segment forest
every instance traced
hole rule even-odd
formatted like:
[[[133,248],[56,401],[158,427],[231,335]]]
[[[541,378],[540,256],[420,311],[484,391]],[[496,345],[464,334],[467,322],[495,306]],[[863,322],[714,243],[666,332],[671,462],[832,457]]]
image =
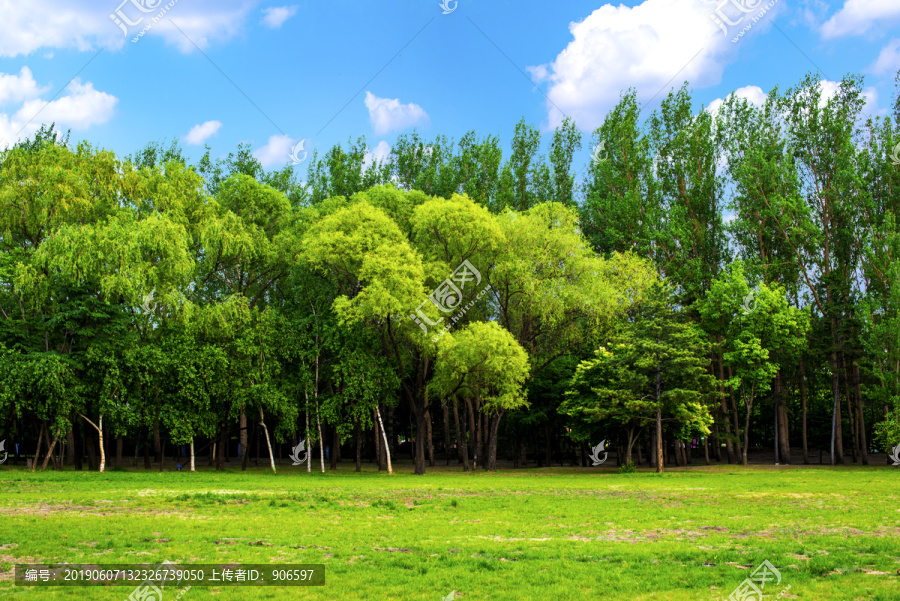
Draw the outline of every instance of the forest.
[[[811,73],[787,90],[774,89],[760,106],[732,93],[719,107],[697,107],[688,85],[670,92],[653,111],[644,111],[634,90],[625,90],[600,127],[584,135],[570,119],[549,133],[521,120],[506,145],[494,134],[426,139],[417,131],[400,135],[387,157],[373,157],[363,138],[309,156],[305,180],[294,165],[266,171],[246,144],[222,159],[207,152],[194,163],[176,142],[152,142],[125,158],[62,134],[52,125],[0,153],[0,437],[13,465],[33,456],[32,469],[169,469],[257,462],[307,470],[373,461],[386,471],[411,458],[415,475],[450,461],[464,471],[560,464],[586,466],[601,440],[623,469],[717,462],[747,465],[748,457],[778,463],[882,463],[900,436],[900,92],[887,115],[868,115],[861,76],[849,75],[829,90]]]

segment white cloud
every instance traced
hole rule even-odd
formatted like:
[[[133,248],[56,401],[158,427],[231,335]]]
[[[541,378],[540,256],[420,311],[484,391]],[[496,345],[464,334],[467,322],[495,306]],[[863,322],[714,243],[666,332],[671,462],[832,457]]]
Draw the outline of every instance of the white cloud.
[[[878,75],[894,75],[900,67],[900,38],[894,38],[882,49],[878,57],[873,64],[869,66],[866,70]]]
[[[49,90],[49,86],[43,88],[39,87],[34,79],[31,71],[27,66],[23,66],[20,71],[19,75],[12,74],[0,73],[0,105],[4,105],[8,103],[16,103],[37,97],[41,94]]]
[[[863,114],[873,115],[878,111],[877,92],[875,88],[871,86],[862,90],[862,96],[865,100],[865,104],[862,110]],[[820,107],[824,107],[831,98],[840,91],[840,82],[827,80],[821,80],[821,95],[819,101]]]
[[[0,57],[12,57],[30,54],[40,49],[73,49],[84,52],[102,48],[118,50],[131,45],[135,35],[163,10],[167,12],[141,39],[156,35],[185,52],[192,52],[196,48],[167,20],[172,19],[199,47],[204,48],[212,39],[225,40],[237,34],[258,0],[143,0],[143,6],[154,7],[149,13],[138,10],[133,2],[117,0],[99,4],[94,0],[30,0],[26,2],[2,1],[3,17],[0,21]],[[125,32],[111,19],[110,14],[124,24]],[[136,24],[129,27],[121,16]]]
[[[747,99],[749,103],[758,107],[762,107],[765,103],[767,95],[760,87],[751,85],[740,88],[728,96],[734,95],[739,98],[743,98]],[[720,98],[717,98],[708,105],[707,110],[713,114],[717,113],[724,101]]]
[[[406,104],[401,104],[398,99],[380,98],[367,91],[365,100],[365,104],[369,111],[370,122],[376,135],[380,135],[392,131],[405,129],[416,125],[429,123],[429,117],[422,107],[414,103]]]
[[[189,145],[202,145],[212,136],[216,134],[222,126],[222,123],[216,120],[212,120],[194,126],[184,138],[184,142]]]
[[[863,34],[876,24],[883,25],[887,22],[900,19],[900,3],[896,0],[846,0],[843,7],[830,18],[822,27],[821,31],[823,38],[828,39],[842,36]]]
[[[646,0],[635,7],[605,5],[592,13],[582,21],[570,23],[569,30],[574,38],[552,63],[527,68],[536,83],[548,82],[548,128],[555,128],[565,115],[572,117],[581,129],[593,129],[600,125],[608,112],[618,101],[622,91],[634,86],[641,102],[648,102],[659,92],[657,100],[672,87],[678,88],[686,80],[696,89],[719,83],[725,65],[735,58],[737,46],[731,40],[767,6],[759,0],[754,10],[724,34],[711,19],[718,4],[709,0]],[[769,27],[768,20],[782,6],[780,2],[768,8],[765,17],[756,22],[740,40],[763,33]],[[726,15],[735,22],[739,19],[725,7]]]
[[[274,29],[280,28],[286,20],[295,15],[298,10],[298,6],[294,5],[295,6],[287,6],[267,8],[262,11],[265,15],[261,22],[268,27]]]
[[[370,151],[367,150],[364,160],[364,167],[368,168],[374,165],[375,161],[383,161],[389,157],[391,151],[391,147],[387,142],[382,140]]]
[[[299,140],[295,140],[286,135],[274,135],[269,138],[267,144],[255,150],[253,154],[260,162],[264,168],[268,169],[272,167],[285,165],[288,161],[293,147]]]
[[[39,98],[29,99],[12,115],[0,112],[0,148],[4,148],[33,134],[43,124],[56,123],[57,130],[72,129],[85,129],[93,125],[105,123],[111,118],[118,99],[113,95],[95,90],[92,83],[82,83],[77,77],[69,84],[66,94],[48,103]]]

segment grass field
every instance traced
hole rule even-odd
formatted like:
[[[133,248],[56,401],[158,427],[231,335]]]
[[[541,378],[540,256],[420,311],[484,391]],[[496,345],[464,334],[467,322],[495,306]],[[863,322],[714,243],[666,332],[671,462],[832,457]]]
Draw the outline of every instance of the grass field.
[[[136,472],[31,472],[7,466],[0,470],[0,597],[19,599],[127,599],[133,587],[13,587],[11,570],[14,563],[62,562],[79,563],[325,563],[326,586],[302,588],[248,587],[192,587],[180,599],[412,599],[438,601],[454,590],[460,599],[642,599],[701,600],[725,599],[766,559],[781,572],[781,583],[767,583],[764,598],[824,600],[900,600],[900,469],[883,466],[864,468],[747,468],[728,466],[655,473],[620,474],[614,469],[551,468],[474,474],[436,470],[417,478],[402,464],[394,476],[370,471],[309,474],[302,468],[280,468],[278,476],[264,471]]]

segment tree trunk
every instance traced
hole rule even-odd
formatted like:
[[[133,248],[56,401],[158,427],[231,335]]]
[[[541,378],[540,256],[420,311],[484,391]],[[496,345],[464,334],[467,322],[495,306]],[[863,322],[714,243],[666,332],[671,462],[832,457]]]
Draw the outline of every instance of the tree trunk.
[[[662,429],[661,408],[657,405],[656,420],[656,430],[654,438],[655,442],[656,470],[657,473],[662,473],[664,470],[664,463],[662,443]]]
[[[340,435],[336,424],[333,428],[330,462],[329,470],[336,470],[339,458]]]
[[[831,465],[843,464],[842,424],[841,424],[840,401],[839,374],[840,368],[838,362],[838,356],[836,352],[831,352],[831,359],[833,374],[832,378],[833,396],[832,428],[830,454]]]
[[[259,412],[260,422],[259,422],[262,427],[266,442],[268,450],[270,461],[270,466],[273,472],[273,474],[277,473],[275,466],[273,452],[266,425],[264,421],[264,416],[263,411],[261,407],[259,407]]]
[[[450,461],[450,437],[449,414],[449,408],[446,400],[443,404],[444,430],[444,449],[446,465],[449,465]]]
[[[75,454],[75,447],[74,426],[70,420],[69,428],[67,434],[67,452],[66,463],[69,465],[76,465]]]
[[[123,451],[124,439],[123,435],[119,434],[116,438],[116,448],[115,467],[119,468],[122,467],[122,461]]]
[[[713,434],[715,442],[714,447],[714,454],[717,462],[721,463],[721,445],[719,431],[718,422],[714,422],[713,427]]]
[[[477,425],[479,436],[477,446],[478,446],[477,455],[481,462],[484,470],[487,470],[487,454],[486,449],[487,445],[488,423],[488,417],[483,413],[482,408],[483,404],[480,397],[476,399],[475,405],[477,412]]]
[[[742,464],[747,467],[748,463],[748,455],[749,433],[749,423],[752,410],[753,398],[753,388],[751,388],[751,396],[749,401],[745,401],[746,405],[746,412],[744,428],[744,436],[742,456]]]
[[[471,397],[465,397],[466,408],[468,427],[469,440],[467,441],[469,446],[468,452],[472,458],[473,466],[472,470],[476,469],[477,449],[475,421],[475,417]]]
[[[101,413],[99,417],[99,426],[95,424],[85,416],[79,413],[83,419],[91,425],[98,431],[100,452],[99,472],[102,473],[105,471],[105,453],[103,435],[102,426],[103,428],[102,417]]]
[[[315,399],[316,409],[316,418],[318,433],[319,440],[320,460],[320,467],[321,473],[325,474],[324,459],[324,437],[323,437],[321,421],[320,417],[318,401],[316,395]]]
[[[376,405],[376,413],[378,420],[380,426],[384,437],[385,449],[388,471],[389,474],[393,474],[392,469],[390,451],[387,440],[387,436],[385,434],[380,412]]]
[[[456,439],[457,451],[462,462],[463,462],[464,472],[468,472],[470,468],[468,456],[468,446],[465,435],[461,430],[457,399],[454,396],[453,403],[453,408],[456,433]]]
[[[662,385],[661,378],[661,365],[657,356],[656,373],[656,387],[655,391],[656,395],[656,436],[657,472],[662,474],[663,469],[662,434],[661,396]],[[656,343],[659,344],[659,336]]]
[[[487,458],[486,469],[489,471],[496,471],[498,434],[500,421],[505,411],[501,410],[491,418],[489,430],[488,456]]]
[[[248,438],[248,442],[246,446],[242,451],[242,456],[241,460],[242,466],[242,471],[245,471],[249,465],[250,457],[250,449],[257,440],[258,432],[258,424],[254,423],[252,430]],[[311,452],[307,454],[311,457]]]
[[[704,447],[704,451],[705,463],[706,465],[710,465],[710,460],[708,444],[708,435],[707,435],[703,437]]]
[[[427,405],[424,400],[420,403],[416,403],[415,415],[416,427],[414,445],[414,455],[415,475],[425,475],[425,452],[427,441],[427,429],[425,416],[427,412]]]
[[[725,428],[725,433],[726,451],[729,464],[736,463],[736,459],[737,455],[733,448],[733,443],[731,433],[731,423],[729,419],[727,403],[725,392],[724,361],[721,351],[718,355],[718,366],[720,387],[720,402]],[[718,337],[720,345],[721,343],[721,337]]]
[[[374,436],[376,459],[379,471],[386,471],[386,460],[383,449],[384,444],[382,432],[377,417],[377,413],[374,408],[373,411]]]
[[[778,430],[777,434],[778,442],[778,454],[780,463],[789,465],[791,462],[789,429],[787,408],[784,391],[784,384],[781,369],[776,373],[776,392],[777,422]]]
[[[248,440],[249,438],[247,430],[248,425],[244,406],[242,404],[240,412],[239,421],[240,431],[239,436],[240,450],[240,458],[242,462],[242,469],[243,471],[244,458],[248,444]]]
[[[434,459],[433,429],[432,417],[430,411],[431,410],[426,410],[425,414],[427,437],[427,441],[428,463],[429,467],[434,467],[435,464]]]
[[[219,434],[216,452],[216,470],[220,470],[223,469],[224,455],[224,448],[226,444],[226,425],[224,422],[220,424]]]
[[[161,449],[160,438],[159,417],[158,413],[154,419],[153,427],[154,429],[153,437],[154,453],[154,462],[161,462]]]
[[[76,470],[81,471],[83,468],[83,463],[84,439],[83,424],[76,418],[70,421],[75,440],[75,466]]]
[[[737,456],[742,458],[744,454],[740,440],[740,421],[738,415],[738,410],[733,388],[729,386],[729,396],[731,403],[733,426],[735,434],[735,448]],[[733,371],[730,365],[728,367],[728,376],[730,380],[733,376]]]
[[[41,472],[45,471],[49,461],[51,458],[59,438],[59,432],[58,429],[49,448],[46,457],[45,457],[41,467]],[[36,464],[38,456],[37,455],[34,463]],[[49,431],[48,434],[48,439],[49,437]]]
[[[633,427],[627,431],[627,445],[625,457],[625,466],[633,465],[632,456],[632,448],[637,438],[634,432]],[[583,444],[582,446],[582,454],[583,452]]]
[[[863,466],[869,464],[867,448],[867,438],[865,430],[865,422],[863,406],[863,399],[861,389],[861,381],[858,361],[854,359],[853,364],[853,373],[854,387],[856,392],[857,408],[858,415],[857,420],[860,438],[860,448]]]
[[[355,457],[356,461],[355,470],[357,472],[361,472],[361,456],[362,442],[361,421],[357,418],[355,425],[354,437],[355,439]]]
[[[807,409],[807,396],[806,377],[803,356],[799,359],[800,381],[802,420],[802,431],[801,429],[803,462],[808,465],[809,463],[808,440]]]
[[[165,450],[166,442],[167,441],[163,440],[161,441],[160,462],[159,471],[162,472],[164,468]]]
[[[37,465],[40,460],[41,451],[43,442],[44,432],[46,428],[46,424],[43,420],[39,429],[39,435],[34,460],[32,463],[32,472],[36,471]]]
[[[195,462],[194,441],[192,436],[190,444],[190,471],[193,472],[195,471]]]

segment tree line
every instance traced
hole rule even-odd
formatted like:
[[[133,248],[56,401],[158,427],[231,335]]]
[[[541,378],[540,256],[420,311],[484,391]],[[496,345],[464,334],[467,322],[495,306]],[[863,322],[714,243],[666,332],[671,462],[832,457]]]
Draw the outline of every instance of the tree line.
[[[275,455],[337,467],[342,456],[368,457],[390,472],[396,454],[410,453],[416,475],[443,459],[468,469],[496,469],[498,461],[587,464],[589,445],[608,439],[622,464],[683,465],[696,460],[747,464],[749,451],[771,450],[777,463],[811,463],[824,448],[830,463],[862,462],[900,442],[900,238],[896,218],[900,202],[900,93],[888,117],[865,115],[862,77],[849,76],[829,91],[811,74],[786,91],[772,90],[761,107],[733,94],[714,110],[695,108],[687,86],[672,92],[645,118],[634,89],[626,91],[588,142],[570,119],[554,130],[543,154],[540,129],[520,121],[505,154],[497,136],[423,139],[417,132],[400,136],[385,159],[368,155],[364,137],[312,156],[303,182],[292,166],[267,172],[244,144],[224,159],[212,159],[210,149],[194,164],[177,144],[153,143],[124,158],[48,128],[0,153],[0,432],[7,450],[36,457],[32,469],[125,466],[129,456],[163,464],[168,450],[193,470],[198,455],[220,468],[231,457],[247,469],[253,449],[276,470]],[[592,152],[587,164],[575,166],[584,142]]]

